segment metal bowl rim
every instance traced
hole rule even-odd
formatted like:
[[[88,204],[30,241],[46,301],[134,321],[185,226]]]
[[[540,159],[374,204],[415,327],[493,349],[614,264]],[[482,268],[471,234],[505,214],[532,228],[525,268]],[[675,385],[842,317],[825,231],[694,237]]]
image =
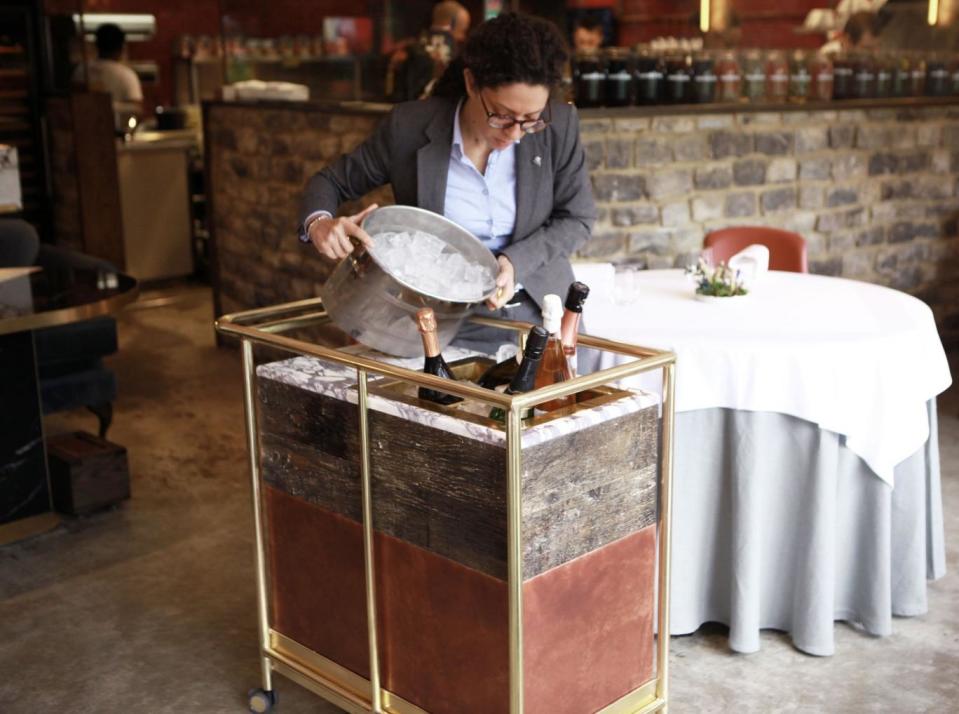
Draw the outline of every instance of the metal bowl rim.
[[[427,292],[399,278],[383,266],[371,250],[365,251],[381,270],[401,285],[417,293],[441,302],[464,305],[470,305],[485,301],[496,293],[495,272],[498,268],[498,263],[492,252],[474,235],[460,225],[440,214],[414,206],[398,205],[390,205],[377,208],[366,215],[361,223],[361,228],[373,216],[381,211],[388,211],[392,209],[402,209],[406,211],[411,211],[423,214],[434,220],[438,219],[440,223],[445,223],[462,232],[464,236],[476,242],[478,246],[487,251],[492,259],[491,266],[494,270],[494,284],[492,290],[473,301],[454,300]]]

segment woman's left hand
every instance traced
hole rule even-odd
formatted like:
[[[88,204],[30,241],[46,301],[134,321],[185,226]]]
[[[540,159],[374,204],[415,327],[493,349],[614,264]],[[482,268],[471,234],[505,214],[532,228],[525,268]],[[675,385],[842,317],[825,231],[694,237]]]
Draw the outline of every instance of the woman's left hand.
[[[486,302],[487,307],[492,311],[500,308],[508,302],[513,297],[515,290],[515,277],[513,265],[509,259],[504,255],[500,255],[497,259],[499,270],[496,280],[496,293],[489,299]]]

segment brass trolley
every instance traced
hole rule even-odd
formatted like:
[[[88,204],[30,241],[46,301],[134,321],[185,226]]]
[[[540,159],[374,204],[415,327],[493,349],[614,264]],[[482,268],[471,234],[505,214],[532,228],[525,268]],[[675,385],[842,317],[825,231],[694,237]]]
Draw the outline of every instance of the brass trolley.
[[[524,668],[524,637],[530,649],[539,627],[524,610],[524,589],[537,578],[524,582],[524,548],[523,413],[531,407],[564,396],[613,387],[619,380],[652,370],[663,370],[662,402],[650,408],[646,423],[659,432],[649,440],[660,445],[648,469],[653,493],[648,502],[651,562],[649,570],[650,613],[648,623],[649,677],[614,700],[587,707],[602,714],[637,714],[667,709],[671,485],[674,418],[675,354],[584,335],[580,337],[580,345],[634,360],[526,393],[511,396],[464,381],[451,381],[335,348],[325,347],[283,334],[297,329],[323,327],[330,320],[319,298],[222,316],[215,324],[218,332],[241,340],[244,377],[245,409],[254,516],[257,608],[263,687],[250,693],[251,711],[269,711],[275,700],[272,675],[276,671],[350,713],[418,714],[453,710],[490,714],[489,701],[471,698],[482,689],[501,685],[502,693],[493,692],[498,710],[517,714],[560,709],[556,704],[540,705],[529,692],[562,689],[561,684],[529,676],[528,665]],[[391,672],[384,673],[383,656],[387,656],[387,669],[400,647],[383,650],[384,626],[389,599],[381,588],[378,532],[374,527],[376,475],[371,467],[371,375],[374,393],[385,377],[411,388],[427,387],[505,411],[505,480],[502,498],[506,556],[502,573],[504,622],[500,635],[505,650],[491,668],[502,667],[502,677],[465,684],[449,681],[429,684],[465,690],[459,704],[445,703],[429,710],[426,702],[390,689]],[[264,481],[259,420],[257,374],[253,351],[254,344],[277,348],[297,356],[311,356],[355,373],[356,440],[359,478],[355,552],[362,553],[362,564],[356,566],[357,590],[359,623],[365,620],[365,632],[353,632],[351,645],[368,660],[353,668],[277,629],[276,585],[270,563],[275,554],[263,492],[271,487]],[[530,324],[473,317],[474,321],[525,334]],[[483,653],[470,653],[478,678],[483,677]],[[584,711],[562,692],[567,711]],[[320,618],[339,619],[338,613],[320,613]],[[621,648],[615,655],[617,661],[629,659]],[[598,641],[596,651],[603,652],[605,640]],[[549,643],[538,652],[553,652]],[[484,575],[482,583],[498,584]],[[579,605],[569,610],[575,620]],[[617,563],[609,573],[624,569]]]

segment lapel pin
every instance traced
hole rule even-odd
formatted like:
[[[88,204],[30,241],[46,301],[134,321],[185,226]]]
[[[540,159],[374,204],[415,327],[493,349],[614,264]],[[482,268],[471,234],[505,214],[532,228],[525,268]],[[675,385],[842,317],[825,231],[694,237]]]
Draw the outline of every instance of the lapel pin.
[[[541,166],[542,162],[541,156],[538,155],[533,158],[533,162],[537,167]]]

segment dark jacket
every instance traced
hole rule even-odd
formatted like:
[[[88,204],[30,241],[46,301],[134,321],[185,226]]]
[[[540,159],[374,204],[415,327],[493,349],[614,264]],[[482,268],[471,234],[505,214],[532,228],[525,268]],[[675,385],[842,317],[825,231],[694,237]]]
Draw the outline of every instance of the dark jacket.
[[[568,258],[588,239],[596,215],[576,111],[570,104],[551,102],[551,123],[544,131],[524,137],[516,148],[516,224],[511,242],[501,250],[515,266],[516,279],[539,305],[547,292],[564,296],[574,276]],[[360,197],[375,188],[390,182],[397,204],[415,206],[443,214],[456,104],[455,100],[437,97],[396,105],[365,143],[314,175],[306,186],[300,220],[320,209],[335,213],[340,203]]]

